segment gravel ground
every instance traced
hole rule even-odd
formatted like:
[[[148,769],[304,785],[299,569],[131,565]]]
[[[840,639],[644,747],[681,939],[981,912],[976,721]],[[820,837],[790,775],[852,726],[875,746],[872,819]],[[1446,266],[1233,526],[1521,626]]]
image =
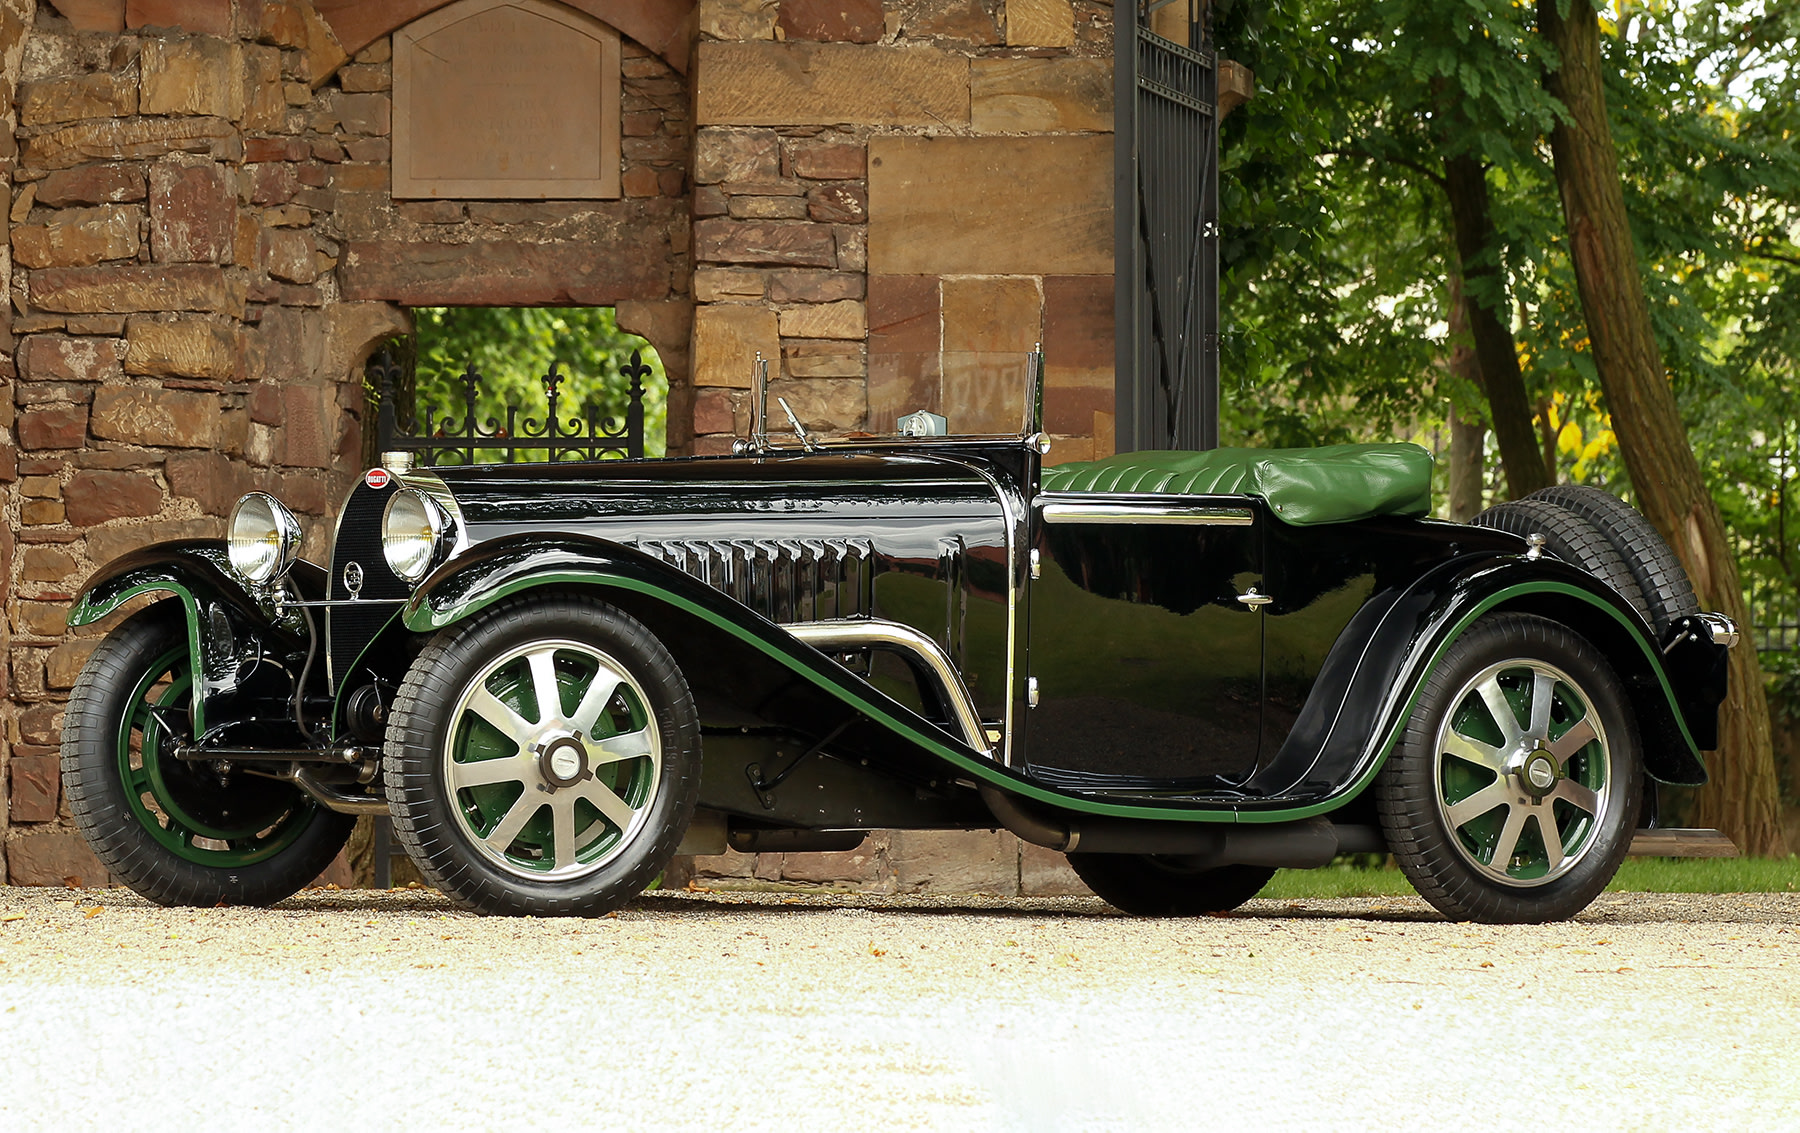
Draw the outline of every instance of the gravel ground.
[[[125,892],[0,889],[0,1126],[6,1129],[564,1127],[831,1130],[849,1127],[1024,1130],[1245,1128],[1791,1128],[1800,1103],[1795,1010],[1800,997],[1800,895],[1606,895],[1577,922],[1503,928],[1445,922],[1416,899],[1254,902],[1233,916],[1161,921],[1122,918],[1095,901],[678,893],[648,895],[616,915],[591,921],[479,918],[426,891],[309,891],[272,909],[160,910]]]

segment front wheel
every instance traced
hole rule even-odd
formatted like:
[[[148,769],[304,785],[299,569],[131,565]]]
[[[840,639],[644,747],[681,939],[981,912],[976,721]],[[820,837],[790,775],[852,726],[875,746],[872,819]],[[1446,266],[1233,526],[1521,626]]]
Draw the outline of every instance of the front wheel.
[[[1635,724],[1612,669],[1591,643],[1557,623],[1530,615],[1504,614],[1482,618],[1451,645],[1425,683],[1405,731],[1376,782],[1376,810],[1398,864],[1426,900],[1452,919],[1499,923],[1534,923],[1569,918],[1588,906],[1612,878],[1629,847],[1643,787]]]
[[[693,813],[699,782],[699,726],[691,692],[669,653],[641,624],[612,607],[587,598],[515,598],[442,632],[420,653],[394,700],[383,765],[395,833],[429,882],[466,907],[497,914],[598,915],[616,908],[644,889],[672,856]]]
[[[1232,910],[1257,895],[1274,876],[1274,868],[1244,865],[1209,866],[1180,855],[1077,853],[1067,855],[1071,867],[1096,895],[1126,913],[1138,916],[1196,916]]]
[[[180,605],[171,599],[129,617],[95,649],[71,693],[63,734],[61,765],[65,794],[78,827],[106,869],[136,892],[162,905],[265,905],[288,896],[319,876],[347,841],[355,819],[325,809],[292,785],[208,761],[182,761],[173,751],[180,738],[190,733],[190,702],[194,678]]]

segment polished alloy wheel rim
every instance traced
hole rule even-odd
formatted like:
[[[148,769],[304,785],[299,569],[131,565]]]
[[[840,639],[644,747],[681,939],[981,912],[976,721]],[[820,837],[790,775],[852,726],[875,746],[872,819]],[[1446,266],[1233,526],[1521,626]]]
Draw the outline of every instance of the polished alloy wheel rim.
[[[182,859],[204,866],[232,868],[256,864],[287,848],[305,828],[316,806],[288,785],[239,770],[228,772],[212,761],[183,761],[171,754],[179,735],[187,732],[193,676],[186,646],[177,646],[156,659],[132,690],[115,744],[115,761],[125,792],[127,809],[153,840]]]
[[[569,640],[529,642],[489,664],[464,688],[450,716],[451,730],[441,764],[452,808],[472,844],[484,858],[512,874],[540,880],[568,880],[594,873],[617,856],[645,824],[661,772],[661,742],[642,689],[616,660],[588,645]]]
[[[1456,695],[1435,743],[1434,778],[1438,810],[1456,848],[1485,877],[1512,887],[1543,885],[1570,872],[1594,847],[1595,837],[1616,805],[1607,736],[1591,701],[1569,675],[1540,660],[1519,658],[1501,662],[1475,675]]]

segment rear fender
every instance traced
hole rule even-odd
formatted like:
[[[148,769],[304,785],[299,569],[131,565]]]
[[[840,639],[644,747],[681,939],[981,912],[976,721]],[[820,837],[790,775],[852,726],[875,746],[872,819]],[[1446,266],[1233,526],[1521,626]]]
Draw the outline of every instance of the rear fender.
[[[304,651],[310,638],[307,623],[292,607],[278,616],[230,572],[225,544],[219,540],[192,540],[157,544],[120,556],[97,571],[75,597],[66,620],[71,628],[96,623],[140,595],[162,592],[181,604],[192,670],[201,677],[194,685],[192,711],[196,735],[205,734],[207,714],[239,688],[245,660],[266,652]],[[311,563],[298,562],[289,578],[305,598],[317,597],[322,592],[323,572]]]
[[[1498,610],[1531,613],[1559,622],[1592,641],[1620,676],[1638,721],[1646,771],[1658,781],[1678,785],[1699,785],[1707,778],[1698,742],[1712,739],[1711,727],[1689,728],[1689,718],[1706,723],[1705,689],[1677,689],[1647,623],[1611,590],[1585,572],[1554,559],[1485,554],[1457,559],[1357,616],[1332,651],[1301,717],[1277,756],[1258,778],[1281,776],[1273,792],[1302,796],[1330,791],[1330,801],[1309,807],[1240,812],[1240,821],[1287,821],[1337,808],[1368,786],[1397,742],[1427,678],[1452,643],[1479,617]]]

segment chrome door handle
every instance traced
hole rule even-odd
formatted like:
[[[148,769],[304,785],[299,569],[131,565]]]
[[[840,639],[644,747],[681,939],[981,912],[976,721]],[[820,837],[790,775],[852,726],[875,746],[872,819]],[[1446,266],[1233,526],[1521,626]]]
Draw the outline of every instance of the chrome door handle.
[[[1268,604],[1274,600],[1272,596],[1261,594],[1253,587],[1244,593],[1237,596],[1237,601],[1253,608],[1259,608]]]

